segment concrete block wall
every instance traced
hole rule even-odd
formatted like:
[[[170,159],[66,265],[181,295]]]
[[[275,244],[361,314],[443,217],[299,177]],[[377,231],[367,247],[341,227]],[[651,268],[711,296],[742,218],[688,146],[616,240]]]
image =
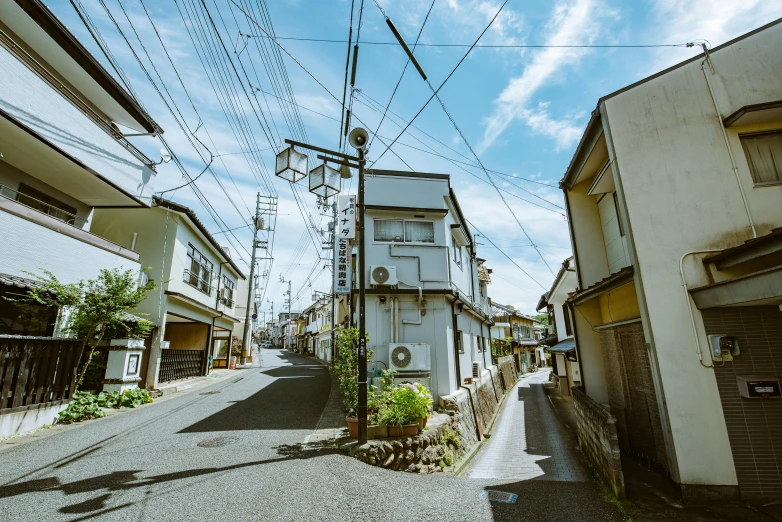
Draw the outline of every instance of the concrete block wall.
[[[604,481],[619,499],[625,499],[625,487],[616,427],[616,419],[610,413],[607,407],[596,402],[575,386],[573,390],[574,403],[577,420],[577,426],[579,445]]]

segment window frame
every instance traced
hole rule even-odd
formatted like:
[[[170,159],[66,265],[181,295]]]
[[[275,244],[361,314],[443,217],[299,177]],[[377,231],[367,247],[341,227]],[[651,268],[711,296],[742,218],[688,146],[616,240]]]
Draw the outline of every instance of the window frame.
[[[765,135],[778,135],[781,142],[782,142],[782,128],[776,129],[753,132],[741,133],[737,135],[739,139],[747,166],[754,186],[758,187],[769,186],[777,186],[782,184],[782,173],[780,173],[780,177],[775,181],[757,181],[758,177],[753,169],[753,164],[750,159],[745,138],[749,138],[749,139]]]
[[[451,257],[454,263],[461,269],[463,269],[463,261],[462,246],[458,242],[452,234],[451,238],[452,240],[451,247],[452,253]],[[458,260],[457,257],[457,252],[458,254]]]
[[[191,243],[188,243],[187,256],[190,261],[190,266],[188,269],[190,276],[186,282],[201,292],[207,295],[211,295],[212,291],[212,279],[214,275],[214,263],[211,261],[199,250]],[[198,269],[198,273],[194,275],[194,267],[197,263]],[[205,289],[202,284],[204,282],[208,283]]]
[[[416,218],[418,219],[390,218],[373,218],[373,243],[390,244],[400,244],[423,245],[436,245],[435,229],[434,224],[435,220]],[[377,228],[374,224],[380,221],[394,221],[402,223],[402,241],[376,239]],[[407,222],[424,223],[431,224],[432,230],[432,242],[412,241],[406,241],[407,230],[406,225]]]

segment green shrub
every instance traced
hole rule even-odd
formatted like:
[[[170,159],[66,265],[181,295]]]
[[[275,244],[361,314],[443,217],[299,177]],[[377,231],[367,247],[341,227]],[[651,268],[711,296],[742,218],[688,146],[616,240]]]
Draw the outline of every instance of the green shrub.
[[[78,422],[94,418],[104,417],[106,414],[99,405],[96,396],[88,392],[76,392],[69,403],[67,408],[58,414],[60,423],[65,423]]]
[[[339,386],[343,394],[343,400],[346,412],[351,416],[355,416],[358,405],[358,329],[352,327],[348,328],[340,327],[336,333],[336,355],[334,361],[333,368],[337,378]],[[367,350],[367,359],[371,361],[373,350]],[[366,341],[369,342],[369,336]]]
[[[129,408],[134,408],[153,401],[147,390],[137,388],[126,390],[121,393],[117,391],[111,392],[101,392],[97,397],[97,402],[101,407],[118,409]]]
[[[404,383],[380,393],[384,402],[380,404],[379,410],[373,420],[380,424],[393,425],[412,424],[417,423],[419,419],[428,416],[431,411],[432,403],[432,396],[428,389],[421,384]]]

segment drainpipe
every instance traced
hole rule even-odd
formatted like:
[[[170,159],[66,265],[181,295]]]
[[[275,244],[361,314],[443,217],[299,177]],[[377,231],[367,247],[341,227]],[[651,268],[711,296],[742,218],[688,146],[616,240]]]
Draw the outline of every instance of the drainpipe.
[[[459,297],[459,293],[455,291],[455,298],[452,304],[453,343],[454,347],[455,362],[455,366],[457,381],[457,389],[461,386],[462,382],[460,368],[460,359],[457,339],[458,325],[457,315],[455,310]]]
[[[740,178],[736,164],[724,125],[721,118],[721,113],[711,84],[710,79],[705,67],[707,63],[713,75],[714,69],[706,45],[702,43],[701,45],[704,51],[705,59],[701,64],[701,68],[703,72],[711,98],[717,114],[717,118],[731,162],[732,169],[736,179],[744,206],[754,238],[756,238],[757,234],[754,223]]]
[[[392,312],[394,323],[393,325],[394,337],[396,343],[400,343],[399,326],[399,297],[393,297],[393,303]]]
[[[578,331],[577,330],[575,310],[575,305],[571,302],[567,302],[570,315],[572,329],[575,342],[576,355],[578,360],[580,373],[581,373],[581,383],[580,387],[583,392],[586,393],[585,378],[585,374],[583,366],[583,360],[580,352]]]
[[[691,321],[691,325],[696,345],[696,351],[701,365],[706,368],[714,368],[714,365],[708,365],[704,364],[700,341],[696,325],[695,318],[683,268],[683,263],[685,258],[690,255],[697,254],[721,252],[722,249],[713,249],[709,250],[704,250],[687,252],[680,258],[679,267],[684,292]]]

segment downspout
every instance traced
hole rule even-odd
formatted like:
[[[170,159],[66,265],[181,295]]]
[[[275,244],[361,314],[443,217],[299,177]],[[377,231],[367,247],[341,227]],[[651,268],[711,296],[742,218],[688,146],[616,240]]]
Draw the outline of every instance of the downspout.
[[[725,143],[730,159],[733,172],[735,176],[739,189],[740,193],[753,235],[753,238],[757,238],[757,234],[754,223],[740,178],[736,164],[725,128],[721,118],[721,114],[710,80],[709,75],[705,68],[706,62],[713,74],[714,69],[707,48],[705,44],[701,44],[705,55],[705,59],[701,64],[701,68],[703,72],[711,98],[717,114],[717,118]]]
[[[684,292],[691,321],[691,325],[696,344],[696,351],[701,365],[706,368],[714,368],[713,364],[709,365],[704,364],[703,360],[703,356],[700,343],[700,338],[697,330],[694,312],[692,306],[683,269],[683,263],[685,258],[690,255],[697,254],[720,252],[723,250],[721,249],[713,249],[711,250],[692,251],[686,253],[680,258],[679,267]]]
[[[455,308],[459,298],[459,293],[456,291],[454,300],[452,304],[453,343],[455,359],[455,366],[457,381],[457,388],[461,387],[462,382],[460,368],[460,361],[458,345],[460,344],[457,342],[458,322]]]

